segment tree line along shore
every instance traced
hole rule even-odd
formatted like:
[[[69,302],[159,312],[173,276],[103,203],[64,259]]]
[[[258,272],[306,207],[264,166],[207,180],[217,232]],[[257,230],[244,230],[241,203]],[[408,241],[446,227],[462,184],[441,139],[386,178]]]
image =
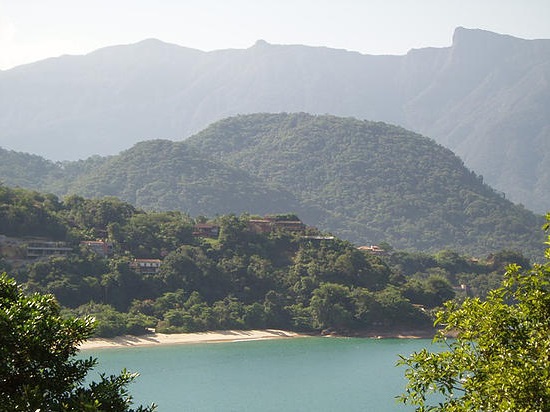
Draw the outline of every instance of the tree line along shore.
[[[507,250],[498,251],[484,258],[465,256],[455,251],[445,250],[432,254],[394,250],[389,244],[370,245],[362,248],[306,225],[294,214],[255,216],[247,214],[192,218],[180,212],[145,212],[115,198],[91,199],[73,196],[60,200],[55,196],[1,186],[3,204],[0,270],[10,273],[27,292],[52,293],[63,308],[64,315],[93,316],[97,319],[96,337],[144,335],[152,328],[159,333],[183,333],[225,330],[279,329],[298,332],[352,335],[373,333],[382,337],[386,330],[432,330],[432,312],[446,300],[485,295],[492,287],[499,284],[506,265],[513,262],[528,268],[530,263],[521,253]],[[54,249],[52,255],[45,249]]]

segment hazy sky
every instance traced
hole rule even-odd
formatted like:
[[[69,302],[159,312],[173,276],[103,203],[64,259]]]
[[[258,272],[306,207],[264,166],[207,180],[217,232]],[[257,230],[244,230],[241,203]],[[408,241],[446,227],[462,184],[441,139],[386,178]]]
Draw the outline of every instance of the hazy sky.
[[[346,49],[368,54],[404,54],[410,49],[430,46],[441,47],[450,45],[454,29],[458,26],[483,29],[524,38],[550,38],[550,0],[291,0],[0,0],[0,69],[63,54],[83,54],[108,45],[133,43],[148,38],[157,38],[164,41],[203,50],[250,47],[258,38],[277,44],[302,44]]]

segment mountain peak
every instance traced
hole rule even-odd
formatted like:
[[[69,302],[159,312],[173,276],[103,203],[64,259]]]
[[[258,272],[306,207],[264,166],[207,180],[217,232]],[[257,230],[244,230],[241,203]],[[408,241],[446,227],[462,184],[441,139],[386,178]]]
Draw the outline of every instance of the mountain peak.
[[[266,41],[262,39],[258,39],[253,46],[255,48],[266,47],[272,45]]]
[[[154,38],[148,38],[135,43],[138,44],[149,44],[153,45],[166,44],[166,43],[158,39]]]
[[[481,29],[473,29],[462,27],[457,27],[454,32],[452,44],[459,47],[464,46],[468,47],[474,45],[478,45],[480,42],[485,44],[490,43],[508,41],[512,40],[519,41],[523,41],[525,40],[508,35],[501,34]]]
[[[131,48],[152,49],[156,49],[165,48],[167,49],[171,48],[178,49],[187,49],[177,44],[165,42],[161,40],[154,38],[149,38],[125,46],[130,46]]]

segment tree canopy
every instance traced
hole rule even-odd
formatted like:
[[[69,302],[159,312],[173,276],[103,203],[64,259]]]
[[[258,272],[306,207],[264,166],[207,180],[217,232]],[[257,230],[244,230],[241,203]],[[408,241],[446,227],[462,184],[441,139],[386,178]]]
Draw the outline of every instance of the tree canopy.
[[[447,411],[550,411],[550,247],[545,254],[547,261],[543,264],[535,264],[529,271],[514,263],[508,266],[502,286],[488,293],[487,299],[469,298],[459,305],[454,302],[447,302],[444,310],[438,313],[436,323],[443,327],[434,340],[448,345],[445,351],[432,351],[425,349],[408,357],[402,357],[400,364],[407,366],[406,376],[408,380],[407,390],[400,398],[403,402],[416,406],[418,411],[436,410]],[[447,339],[445,335],[451,332],[456,333],[456,339]],[[543,229],[548,231],[550,224],[550,213]],[[550,246],[550,234],[546,244]]]
[[[39,294],[25,295],[15,281],[4,273],[0,277],[0,368],[0,385],[2,394],[1,411],[119,411],[153,411],[155,406],[131,408],[131,398],[126,387],[137,375],[123,370],[120,375],[102,376],[99,382],[84,383],[86,375],[96,364],[96,360],[91,358],[83,359],[76,357],[79,344],[91,336],[94,328],[93,320],[89,318],[62,318],[60,311],[60,306],[52,295],[43,295]]]
[[[186,332],[238,327],[247,329],[270,327],[314,331],[330,329],[344,334],[390,327],[425,329],[431,327],[431,312],[444,301],[453,297],[482,296],[502,279],[501,268],[514,261],[529,265],[528,260],[515,251],[494,251],[486,260],[476,259],[448,250],[441,251],[434,255],[393,250],[388,244],[380,254],[361,249],[346,241],[295,221],[299,231],[280,229],[299,217],[292,212],[263,217],[248,215],[225,215],[210,219],[202,215],[195,219],[181,212],[144,212],[116,198],[88,199],[73,195],[61,200],[55,196],[0,186],[0,223],[9,222],[10,236],[0,238],[0,271],[7,271],[30,292],[53,293],[64,310],[78,316],[91,315],[97,319],[96,335],[108,337],[129,333],[139,335],[154,327],[159,332]],[[66,254],[37,257],[26,256],[27,246],[35,240],[60,242],[66,246]],[[143,273],[135,265],[136,259],[152,259],[160,263],[159,269]],[[11,211],[22,206],[25,211],[16,212],[33,219],[10,220]],[[216,228],[213,237],[201,237],[199,228]],[[264,221],[272,228],[266,232],[257,231],[256,223]],[[90,242],[105,248],[95,252]]]
[[[155,140],[139,143],[115,156],[59,164],[41,163],[23,156],[6,155],[0,171],[6,183],[54,192],[59,195],[74,194],[90,197],[116,196],[137,207],[149,210],[177,210],[192,215],[215,215],[233,213],[263,214],[294,210],[308,224],[333,233],[344,239],[360,244],[388,242],[397,248],[435,252],[444,247],[478,256],[500,249],[517,249],[533,257],[538,250],[538,234],[533,235],[533,228],[542,224],[543,219],[519,205],[515,205],[485,184],[482,178],[466,168],[461,160],[451,152],[428,138],[389,124],[332,116],[315,116],[302,113],[241,115],[220,121],[183,142]],[[24,180],[18,172],[25,169]],[[33,169],[38,178],[32,180]]]

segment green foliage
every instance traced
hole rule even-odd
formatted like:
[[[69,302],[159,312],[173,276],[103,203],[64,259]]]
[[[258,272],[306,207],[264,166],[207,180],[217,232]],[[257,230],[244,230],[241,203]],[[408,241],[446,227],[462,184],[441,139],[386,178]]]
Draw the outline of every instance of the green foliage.
[[[509,202],[480,181],[476,175],[465,168],[461,160],[451,152],[427,138],[388,124],[328,116],[315,116],[303,113],[291,113],[238,116],[220,121],[184,142],[197,150],[261,178],[265,182],[283,187],[295,196],[301,207],[296,209],[304,221],[360,244],[388,242],[398,248],[432,251],[448,248],[476,255],[484,254],[509,247],[534,254],[539,243],[533,237],[533,230],[543,221],[528,211]]]
[[[219,121],[183,143],[158,140],[142,142],[116,156],[41,167],[50,177],[37,179],[40,188],[62,195],[68,194],[98,198],[116,196],[138,207],[150,210],[178,210],[191,215],[218,215],[232,213],[273,214],[286,210],[296,211],[307,223],[359,244],[390,242],[395,248],[435,252],[443,248],[479,256],[502,249],[519,250],[531,257],[537,254],[539,241],[532,232],[543,220],[521,206],[514,205],[483,183],[479,176],[465,168],[461,160],[448,150],[425,137],[385,123],[362,121],[350,118],[283,113],[239,116]],[[85,204],[83,210],[91,209],[90,218],[101,221],[101,206],[110,206],[106,204]],[[88,237],[93,238],[103,224],[93,225]],[[278,217],[287,220],[296,216],[292,212]],[[77,221],[87,216],[75,212]],[[148,249],[142,252],[157,253]]]
[[[266,213],[280,210],[295,209],[296,202],[292,195],[269,185],[243,170],[237,169],[197,151],[183,143],[176,143],[165,140],[154,140],[140,143],[116,156],[112,156],[86,173],[78,176],[67,175],[65,183],[66,189],[56,193],[65,194],[77,194],[89,197],[116,196],[138,207],[156,210],[177,210],[194,215],[214,215],[224,213],[240,213],[250,211],[261,213]],[[56,190],[51,186],[44,189]]]
[[[444,310],[438,313],[436,323],[444,327],[434,340],[447,343],[448,349],[434,353],[425,349],[406,358],[402,357],[400,364],[408,366],[405,377],[409,380],[406,393],[401,396],[401,401],[417,406],[417,410],[466,411],[476,410],[497,411],[550,411],[550,338],[548,332],[550,328],[550,260],[544,264],[535,264],[532,269],[527,270],[514,263],[508,266],[502,285],[489,293],[485,301],[475,298],[467,299],[460,305],[448,301]],[[444,336],[449,332],[457,332],[457,338],[449,341]],[[546,252],[546,257],[550,259],[550,247]],[[550,213],[546,219],[550,223]],[[550,244],[550,235],[546,244]]]
[[[44,195],[39,193],[21,189],[13,189],[3,186],[0,182],[0,225],[3,235],[12,236],[39,236],[50,237],[59,240],[64,240],[66,235],[66,229],[56,213],[61,209],[61,205],[57,197],[53,195]]]
[[[113,232],[112,238],[116,241],[124,244],[125,249],[129,251],[132,255],[144,258],[158,258],[169,251],[174,249],[183,243],[189,243],[192,238],[192,222],[190,218],[178,212],[169,212],[157,213],[153,212],[147,213],[140,212],[134,214],[121,225],[118,226],[116,232]]]
[[[345,286],[336,284],[323,283],[314,291],[311,299],[310,308],[312,312],[313,321],[316,328],[321,329],[332,327],[339,330],[350,329],[352,325],[354,309],[349,288]]]
[[[113,197],[107,197],[100,199],[85,199],[82,197],[74,195],[65,198],[63,203],[66,211],[63,215],[66,220],[77,234],[86,239],[93,240],[99,237],[105,237],[110,228],[112,236],[112,226],[118,227],[123,224],[137,212],[133,206],[118,199]]]
[[[2,393],[2,402],[0,409],[4,411],[25,411],[34,410],[61,411],[131,411],[131,399],[125,387],[137,376],[124,371],[120,375],[107,377],[101,376],[100,382],[93,382],[86,388],[83,382],[88,372],[96,363],[95,359],[77,359],[78,345],[92,335],[94,327],[91,318],[61,318],[60,307],[52,295],[24,295],[15,281],[4,274],[0,275],[0,365],[0,385]],[[149,411],[155,409],[139,407],[136,411]]]
[[[61,304],[68,307],[75,307],[83,304],[91,300],[98,300],[104,297],[100,282],[100,277],[109,270],[106,261],[93,254],[84,255],[53,256],[46,260],[40,260],[29,266],[23,271],[17,271],[16,278],[26,280],[32,290],[44,293],[53,293]]]
[[[427,328],[430,322],[430,319],[427,313],[412,305],[410,301],[403,295],[400,289],[390,284],[389,286],[373,295],[376,303],[376,308],[374,320],[377,325],[388,327],[396,326],[401,327],[408,326],[406,327]]]
[[[138,312],[120,312],[115,309],[111,305],[101,304],[91,302],[70,311],[70,313],[80,317],[92,317],[95,322],[94,337],[101,337],[110,338],[127,334],[134,335],[143,335],[149,333],[148,328],[153,328],[157,323],[155,318]]]
[[[72,243],[73,254],[26,261],[24,265],[5,256],[4,268],[15,262],[14,276],[31,292],[53,293],[61,304],[74,314],[95,316],[97,323],[96,335],[108,337],[123,334],[144,334],[149,327],[166,332],[195,331],[233,327],[248,328],[268,327],[307,330],[332,329],[343,333],[385,327],[429,328],[429,312],[456,294],[459,300],[472,294],[482,296],[500,277],[496,270],[512,258],[526,259],[515,251],[494,252],[487,261],[472,259],[447,249],[436,254],[396,251],[387,246],[388,254],[379,256],[358,249],[352,244],[309,227],[304,234],[281,230],[259,234],[249,229],[250,214],[217,216],[212,222],[203,216],[198,220],[219,225],[220,231],[218,239],[206,239],[192,236],[195,221],[182,212],[145,212],[114,198],[92,199],[70,196],[61,202],[56,198],[22,190],[6,189],[5,210],[29,198],[46,203]],[[106,256],[86,247],[77,247],[78,241],[97,238],[107,239],[114,247]],[[130,265],[135,258],[162,258],[160,270],[143,274]],[[275,219],[298,219],[295,214],[278,214]]]
[[[413,303],[422,305],[428,308],[433,308],[441,306],[445,302],[454,298],[455,297],[455,293],[451,284],[447,278],[443,275],[434,273],[425,277],[412,277],[403,285],[403,295]]]
[[[36,155],[12,151],[0,148],[0,176],[2,176],[2,183],[8,184],[15,187],[23,187],[29,189],[37,190],[44,189],[44,186],[53,182],[56,178],[60,178],[62,174],[58,165],[53,162]]]

